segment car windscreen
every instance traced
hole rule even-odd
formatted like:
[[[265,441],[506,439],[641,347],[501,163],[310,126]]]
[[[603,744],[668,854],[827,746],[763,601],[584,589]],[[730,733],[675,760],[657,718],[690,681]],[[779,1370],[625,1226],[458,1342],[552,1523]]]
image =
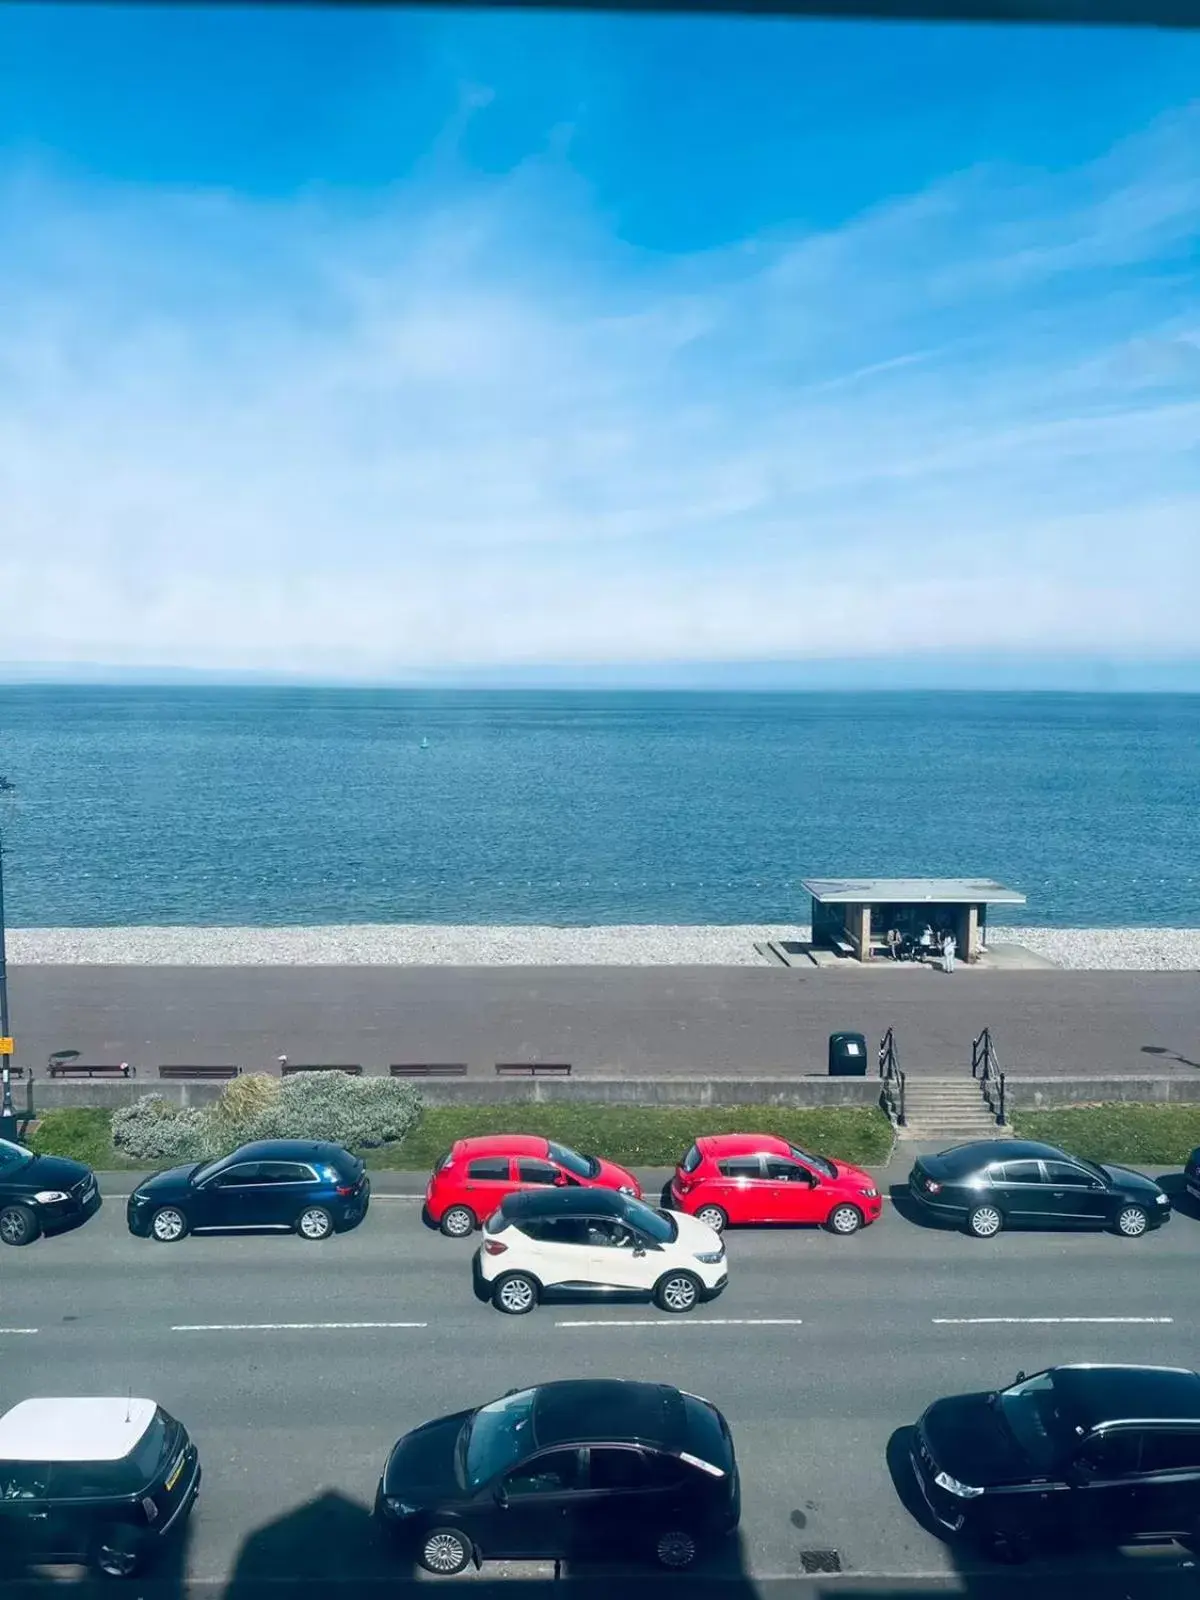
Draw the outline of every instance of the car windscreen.
[[[657,1243],[669,1243],[675,1240],[678,1230],[675,1222],[669,1214],[661,1210],[653,1208],[643,1202],[629,1198],[624,1209],[625,1220]]]
[[[578,1177],[593,1178],[600,1173],[600,1163],[595,1157],[585,1156],[566,1146],[552,1142],[548,1142],[548,1152],[550,1159],[563,1168]]]
[[[147,1488],[162,1470],[174,1440],[176,1427],[160,1409],[154,1415],[146,1430],[130,1454],[115,1460],[57,1462],[51,1469],[50,1497],[57,1500],[89,1499],[133,1495]]]
[[[10,1175],[29,1163],[34,1158],[29,1150],[5,1140],[0,1140],[0,1172]]]
[[[812,1154],[797,1146],[789,1145],[790,1152],[799,1161],[826,1178],[834,1178],[837,1174],[837,1169],[834,1163],[823,1157]]]
[[[997,1394],[996,1402],[1004,1421],[1020,1448],[1040,1470],[1048,1470],[1068,1455],[1077,1440],[1076,1420],[1068,1411],[1062,1394],[1056,1387],[1053,1374],[1044,1372],[1024,1380]]]
[[[465,1423],[457,1444],[456,1467],[462,1485],[473,1492],[510,1468],[534,1450],[533,1409],[537,1391],[528,1389],[504,1397],[481,1408]]]

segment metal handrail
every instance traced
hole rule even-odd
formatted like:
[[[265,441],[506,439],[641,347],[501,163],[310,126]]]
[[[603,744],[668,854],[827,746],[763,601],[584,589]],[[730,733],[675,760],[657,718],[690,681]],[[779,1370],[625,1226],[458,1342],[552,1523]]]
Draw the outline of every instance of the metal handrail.
[[[883,1094],[893,1108],[898,1126],[906,1126],[906,1075],[899,1065],[898,1055],[893,1028],[889,1027],[880,1043],[878,1054],[878,1072],[884,1085]]]
[[[972,1076],[979,1080],[983,1096],[995,1116],[998,1126],[1006,1126],[1006,1073],[1001,1069],[989,1028],[985,1027],[972,1044]]]

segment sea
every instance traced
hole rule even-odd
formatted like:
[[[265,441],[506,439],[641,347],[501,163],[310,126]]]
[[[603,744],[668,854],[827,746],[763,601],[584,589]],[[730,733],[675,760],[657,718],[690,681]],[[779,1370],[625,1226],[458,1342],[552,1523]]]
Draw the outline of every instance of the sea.
[[[990,920],[1034,926],[1194,926],[1200,924],[1200,696],[1073,693],[797,693],[513,692],[26,686],[0,687],[0,808],[8,924],[13,927],[411,923],[552,925],[778,923],[807,922],[803,876],[987,876],[1025,892],[1028,906]]]

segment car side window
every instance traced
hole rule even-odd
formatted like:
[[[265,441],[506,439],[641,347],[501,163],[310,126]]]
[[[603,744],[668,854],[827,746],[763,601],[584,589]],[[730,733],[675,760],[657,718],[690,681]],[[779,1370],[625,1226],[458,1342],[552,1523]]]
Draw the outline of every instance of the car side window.
[[[551,1163],[535,1158],[519,1158],[518,1163],[518,1179],[523,1183],[555,1186],[560,1176],[559,1168]]]
[[[607,1248],[619,1248],[632,1249],[638,1241],[633,1232],[621,1222],[610,1218],[586,1218],[587,1239],[589,1244]]]
[[[588,1243],[588,1225],[586,1219],[574,1217],[529,1218],[520,1224],[521,1231],[535,1240],[556,1245],[576,1246]]]
[[[688,1469],[675,1457],[654,1451],[646,1453],[643,1458],[643,1464],[646,1489],[675,1489],[683,1483]]]
[[[1070,1163],[1049,1160],[1044,1163],[1047,1181],[1051,1184],[1059,1187],[1092,1188],[1093,1179],[1082,1169]]]
[[[309,1167],[300,1163],[278,1162],[265,1162],[260,1164],[260,1181],[278,1183],[313,1182],[316,1176]]]
[[[596,1490],[624,1491],[640,1489],[645,1483],[644,1459],[641,1452],[632,1448],[604,1447],[592,1447],[590,1454],[589,1486]]]
[[[792,1161],[777,1157],[768,1157],[765,1164],[767,1178],[771,1180],[793,1182],[811,1185],[814,1179],[807,1169]]]
[[[49,1463],[0,1462],[0,1501],[42,1500],[47,1497],[50,1471]]]
[[[1037,1160],[1017,1160],[1003,1163],[999,1177],[992,1180],[1006,1185],[1039,1184],[1042,1180],[1040,1165]]]
[[[578,1472],[578,1452],[572,1448],[549,1452],[521,1465],[506,1476],[503,1482],[505,1493],[511,1498],[564,1493],[576,1487]]]
[[[469,1162],[467,1169],[467,1178],[474,1180],[507,1180],[510,1175],[510,1163],[508,1158],[478,1158]]]
[[[215,1186],[223,1188],[254,1184],[265,1181],[261,1175],[265,1164],[256,1162],[249,1162],[225,1169],[215,1180]]]
[[[719,1170],[723,1176],[735,1179],[762,1178],[762,1165],[759,1157],[728,1158],[719,1162]]]
[[[1078,1460],[1089,1476],[1103,1478],[1119,1478],[1139,1472],[1142,1434],[1130,1429],[1124,1429],[1094,1438],[1081,1451]]]
[[[121,1480],[112,1463],[67,1462],[55,1464],[51,1475],[50,1494],[54,1500],[108,1497],[125,1492],[127,1486]]]
[[[1190,1431],[1171,1432],[1167,1431],[1152,1431],[1144,1435],[1140,1465],[1141,1473],[1192,1471],[1200,1471],[1200,1432]]]

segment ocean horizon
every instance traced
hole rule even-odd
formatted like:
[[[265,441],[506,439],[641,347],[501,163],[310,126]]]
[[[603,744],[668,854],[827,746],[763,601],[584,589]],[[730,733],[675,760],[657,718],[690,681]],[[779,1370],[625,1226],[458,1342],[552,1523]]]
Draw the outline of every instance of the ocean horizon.
[[[990,921],[1032,927],[1189,927],[1200,924],[1200,694],[1013,691],[396,690],[202,686],[0,685],[0,771],[15,787],[0,797],[10,927],[277,927],[371,924],[548,926],[790,924],[809,920],[801,878],[848,874],[994,877],[1026,894],[1028,903]]]

